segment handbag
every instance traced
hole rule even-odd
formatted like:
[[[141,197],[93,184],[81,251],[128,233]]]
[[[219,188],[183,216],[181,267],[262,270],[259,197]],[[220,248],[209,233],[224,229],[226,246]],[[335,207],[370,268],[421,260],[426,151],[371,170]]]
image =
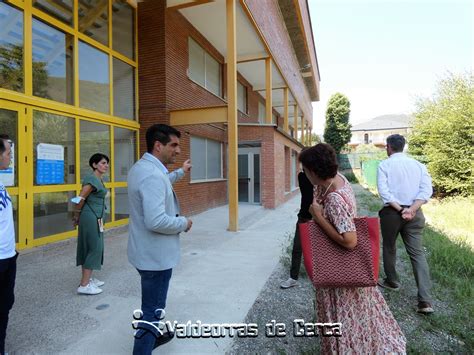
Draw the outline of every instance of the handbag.
[[[351,250],[344,248],[328,237],[315,221],[299,224],[300,236],[305,268],[309,277],[316,288],[364,287],[371,287],[376,285],[378,279],[379,265],[379,243],[380,239],[379,226],[379,219],[375,217],[354,218],[357,236],[357,246]]]

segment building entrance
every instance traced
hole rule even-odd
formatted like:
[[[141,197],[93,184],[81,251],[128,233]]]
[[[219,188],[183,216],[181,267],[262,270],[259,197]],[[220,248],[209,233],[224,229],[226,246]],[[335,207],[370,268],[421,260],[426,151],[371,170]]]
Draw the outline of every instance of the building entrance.
[[[260,158],[260,148],[256,147],[251,148],[239,148],[238,157],[238,192],[239,202],[255,204],[261,204],[261,194]]]

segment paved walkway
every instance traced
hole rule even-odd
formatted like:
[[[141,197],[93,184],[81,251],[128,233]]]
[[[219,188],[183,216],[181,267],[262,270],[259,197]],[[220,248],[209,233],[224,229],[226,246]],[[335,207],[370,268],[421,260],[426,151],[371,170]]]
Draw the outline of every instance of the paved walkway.
[[[103,270],[94,276],[106,282],[103,293],[95,296],[76,295],[81,270],[75,266],[76,239],[24,253],[19,257],[16,292],[16,302],[12,311],[7,337],[7,350],[13,353],[114,354],[130,354],[133,346],[132,311],[140,307],[140,289],[138,272],[129,265],[126,257],[127,233],[126,228],[106,238],[105,262]],[[240,231],[236,233],[227,232],[227,206],[210,210],[193,217],[193,228],[191,232],[182,235],[182,257],[180,265],[173,271],[166,310],[168,320],[175,320],[181,323],[201,321],[205,323],[235,323],[242,322],[278,262],[282,249],[282,242],[287,232],[293,233],[299,198],[295,198],[274,210],[264,210],[261,206],[240,205]],[[178,338],[156,350],[155,353],[172,354],[192,354],[224,353],[232,341],[230,337],[202,339]]]

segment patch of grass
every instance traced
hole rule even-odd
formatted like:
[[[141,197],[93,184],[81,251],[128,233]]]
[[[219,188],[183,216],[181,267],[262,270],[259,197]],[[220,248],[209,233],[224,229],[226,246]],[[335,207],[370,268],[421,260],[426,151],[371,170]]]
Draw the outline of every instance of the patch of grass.
[[[430,345],[425,339],[424,332],[420,329],[418,329],[411,334],[413,338],[412,341],[407,341],[407,349],[406,347],[407,354],[434,354],[433,350]]]
[[[428,252],[428,261],[432,275],[438,282],[442,286],[449,288],[452,292],[455,299],[460,302],[474,302],[474,253],[466,242],[449,240],[445,235],[427,226],[424,232],[424,239]],[[472,306],[464,311],[469,311],[470,318],[474,318],[474,309]]]
[[[474,206],[474,198],[465,198],[448,199],[424,205],[423,209],[429,223],[424,230],[423,243],[427,251],[427,258],[433,283],[433,292],[443,309],[437,309],[435,314],[427,317],[415,316],[416,327],[415,331],[407,333],[407,353],[431,353],[435,351],[426,340],[426,335],[433,337],[444,337],[451,339],[447,348],[455,352],[462,352],[468,349],[474,349],[474,334],[467,329],[474,329],[474,255],[473,248],[474,220],[471,216]],[[403,296],[396,293],[386,293],[385,297],[396,318],[403,321],[413,316],[409,310],[401,306]],[[357,202],[369,211],[373,211],[381,205],[378,197],[374,194],[367,194],[363,191],[357,195]],[[407,267],[405,271],[401,273],[400,277],[413,277],[411,265],[400,236],[397,241],[397,252],[398,258],[404,260]]]
[[[353,171],[345,171],[341,173],[346,177],[349,182],[354,183],[358,183],[359,181],[358,177],[356,175]]]
[[[448,295],[451,299],[446,300],[452,306],[453,314],[445,315],[437,315],[433,317],[429,317],[429,321],[435,326],[463,340],[470,349],[474,349],[474,333],[465,330],[470,329],[474,329],[474,254],[471,248],[466,242],[450,240],[447,236],[429,227],[426,228],[423,236],[428,252],[428,260],[432,277],[436,281],[434,290],[438,297],[442,297],[446,294],[446,290],[450,290]]]
[[[474,248],[474,218],[472,218],[474,210],[474,196],[469,197],[452,197],[441,200],[432,200],[427,204],[423,206],[423,211],[428,223],[437,229],[446,234],[452,239],[460,240],[464,240]]]

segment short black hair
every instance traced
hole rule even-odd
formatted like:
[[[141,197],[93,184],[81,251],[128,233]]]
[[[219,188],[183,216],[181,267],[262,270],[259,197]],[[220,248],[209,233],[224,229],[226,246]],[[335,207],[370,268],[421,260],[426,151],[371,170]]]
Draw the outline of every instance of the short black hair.
[[[180,139],[181,134],[178,130],[171,126],[164,124],[154,124],[148,128],[146,132],[146,136],[147,152],[152,153],[155,142],[158,141],[164,145],[166,145],[171,140],[170,136],[175,136]]]
[[[393,151],[396,152],[402,152],[404,148],[405,144],[405,139],[402,135],[398,134],[393,134],[389,136],[388,136],[386,140],[388,146],[390,146]]]
[[[97,164],[103,159],[104,159],[109,163],[110,161],[108,156],[102,153],[96,153],[92,155],[89,160],[89,164],[92,169],[95,170],[95,169],[93,166],[93,164]]]
[[[5,143],[5,141],[9,141],[10,139],[10,137],[6,134],[0,134],[0,154],[3,154],[6,150],[7,149]]]
[[[304,167],[309,170],[316,174],[319,178],[325,180],[329,178],[332,178],[337,175],[338,165],[336,153],[332,146],[328,144],[324,143],[320,143],[312,147],[305,149],[300,153],[298,158]]]

